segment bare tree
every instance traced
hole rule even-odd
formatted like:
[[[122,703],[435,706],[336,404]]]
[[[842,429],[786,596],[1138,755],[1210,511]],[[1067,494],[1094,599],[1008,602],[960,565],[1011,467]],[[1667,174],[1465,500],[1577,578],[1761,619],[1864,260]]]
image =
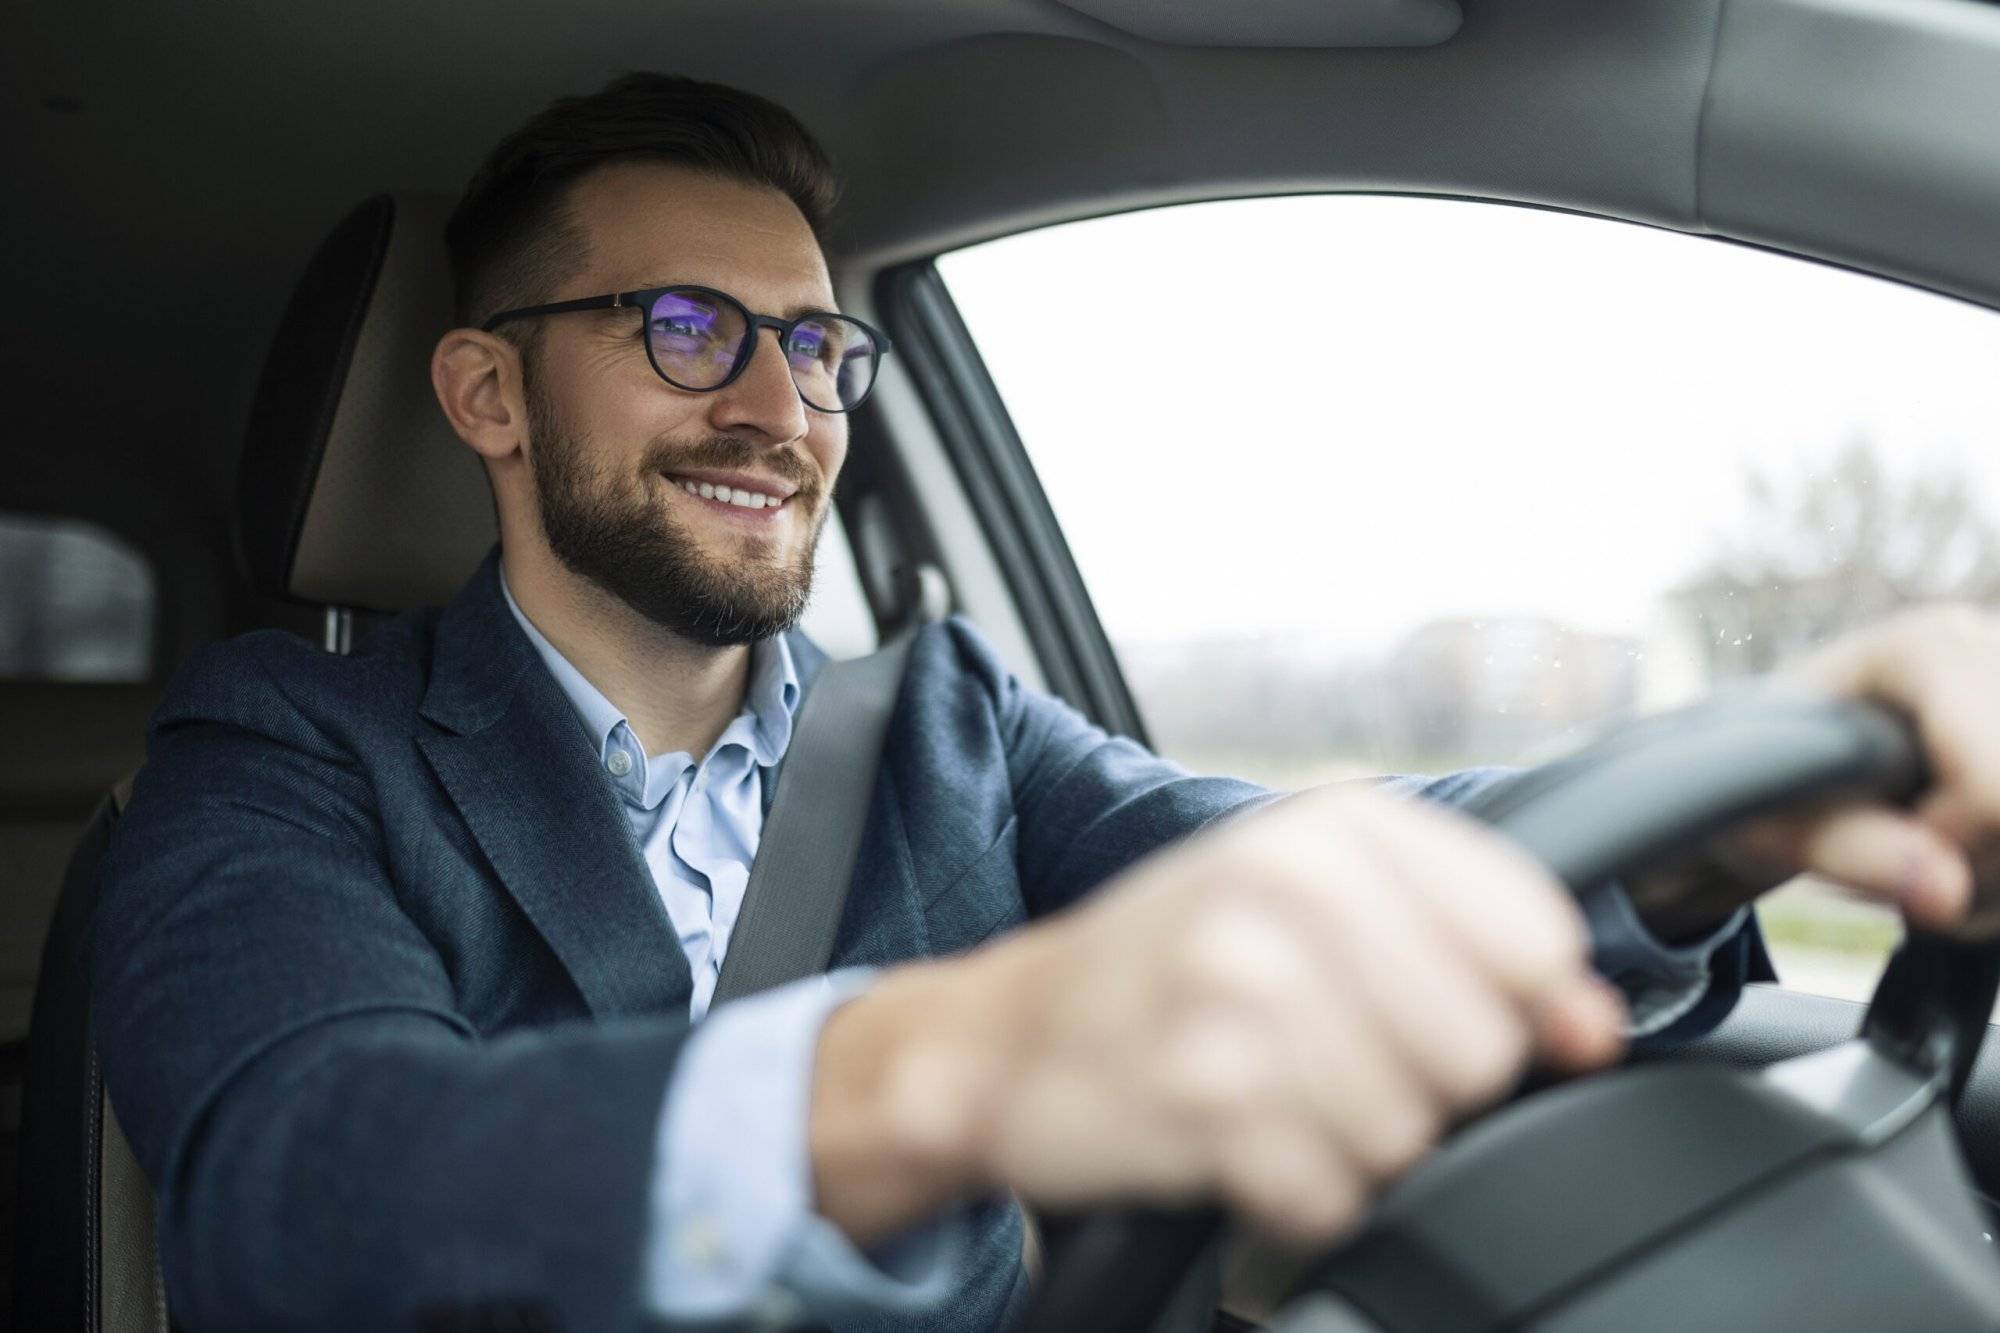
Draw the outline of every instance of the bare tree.
[[[1900,482],[1889,474],[1867,440],[1847,443],[1830,467],[1809,469],[1783,485],[1761,469],[1746,473],[1750,515],[1742,532],[1722,540],[1719,551],[1672,596],[1702,641],[1712,677],[1761,672],[1808,647],[1901,606],[1939,598],[1962,598],[1985,604],[2000,602],[2000,534],[1965,475],[1937,467]]]

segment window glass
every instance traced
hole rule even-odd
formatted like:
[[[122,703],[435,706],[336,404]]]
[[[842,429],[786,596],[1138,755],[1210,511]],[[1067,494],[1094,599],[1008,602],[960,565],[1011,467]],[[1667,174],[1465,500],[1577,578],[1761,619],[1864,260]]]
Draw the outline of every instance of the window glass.
[[[1029,233],[943,257],[939,265],[1023,436],[1158,748],[1194,767],[1294,787],[1350,775],[1538,761],[1621,715],[1673,707],[1909,602],[1946,595],[1999,602],[2000,320],[1992,312],[1824,266],[1654,229],[1537,210],[1427,199],[1337,196],[1240,201],[1156,210]],[[1898,930],[1892,917],[1801,881],[1768,898],[1762,915],[1788,985],[1865,997]]]
[[[132,547],[94,526],[76,521],[0,514],[0,679],[87,682],[145,681],[151,672],[154,591],[150,568]]]

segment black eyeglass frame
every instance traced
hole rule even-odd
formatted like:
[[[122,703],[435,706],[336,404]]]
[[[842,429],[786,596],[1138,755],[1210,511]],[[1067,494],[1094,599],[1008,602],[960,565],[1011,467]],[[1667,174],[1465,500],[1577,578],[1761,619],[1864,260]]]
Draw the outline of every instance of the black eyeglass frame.
[[[503,323],[526,318],[575,312],[630,308],[640,311],[641,322],[638,335],[653,371],[666,383],[688,392],[718,392],[738,380],[754,356],[762,328],[777,330],[781,357],[791,334],[799,325],[814,319],[837,318],[857,325],[873,340],[878,361],[893,349],[886,335],[855,316],[832,311],[807,311],[790,321],[752,311],[737,298],[715,289],[693,284],[674,284],[666,286],[600,295],[507,310],[493,315],[480,326],[483,332],[491,332]],[[744,315],[746,331],[742,346],[732,367],[721,381],[711,386],[688,386],[668,375],[659,362],[649,335],[650,313],[655,301],[669,293],[690,293],[727,303]],[[865,391],[853,405],[827,409],[806,399],[794,376],[794,386],[802,401],[817,411],[842,415],[860,406],[871,394],[880,372],[879,364]]]

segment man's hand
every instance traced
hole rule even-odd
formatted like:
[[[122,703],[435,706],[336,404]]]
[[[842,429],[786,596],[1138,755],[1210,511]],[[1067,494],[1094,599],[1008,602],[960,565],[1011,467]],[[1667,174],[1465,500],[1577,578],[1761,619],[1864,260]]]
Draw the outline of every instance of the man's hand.
[[[1931,772],[1932,787],[1912,811],[1869,802],[1848,802],[1750,824],[1719,839],[1698,859],[1632,885],[1634,902],[1653,930],[1669,938],[1711,927],[1760,893],[1797,874],[1812,873],[1900,910],[1914,925],[1984,934],[2000,925],[1990,910],[1971,917],[1975,886],[2000,884],[2000,621],[1966,606],[1938,605],[1909,610],[1841,639],[1781,672],[1779,679],[1834,697],[1877,700],[1913,719]]]
[[[810,1126],[819,1210],[863,1243],[890,1234],[964,1192],[1011,1189],[1032,1203],[1059,1207],[1122,1200],[1170,1202],[1218,1198],[1269,1232],[1301,1242],[1328,1241],[1357,1220],[1373,1192],[1417,1160],[1457,1118],[1500,1097],[1532,1061],[1571,1071],[1607,1064],[1621,1052],[1622,1000],[1588,970],[1586,930],[1565,889],[1512,845],[1455,813],[1363,791],[1319,789],[1219,827],[1144,861],[1079,908],[959,959],[900,968],[831,1018],[821,1038]]]

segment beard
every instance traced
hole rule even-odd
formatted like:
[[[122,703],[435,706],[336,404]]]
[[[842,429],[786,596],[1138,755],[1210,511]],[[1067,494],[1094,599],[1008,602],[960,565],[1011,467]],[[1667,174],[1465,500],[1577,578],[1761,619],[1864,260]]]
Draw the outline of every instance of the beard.
[[[773,452],[741,439],[717,436],[683,446],[656,439],[645,453],[643,475],[650,478],[679,468],[756,469],[794,483],[799,489],[789,502],[815,515],[811,537],[792,561],[750,555],[719,562],[705,555],[696,537],[645,487],[634,493],[587,451],[586,442],[568,430],[531,376],[525,386],[533,451],[531,468],[546,542],[558,561],[653,623],[695,643],[717,648],[750,644],[793,628],[811,599],[814,551],[827,514],[820,508],[820,479],[795,452]]]

